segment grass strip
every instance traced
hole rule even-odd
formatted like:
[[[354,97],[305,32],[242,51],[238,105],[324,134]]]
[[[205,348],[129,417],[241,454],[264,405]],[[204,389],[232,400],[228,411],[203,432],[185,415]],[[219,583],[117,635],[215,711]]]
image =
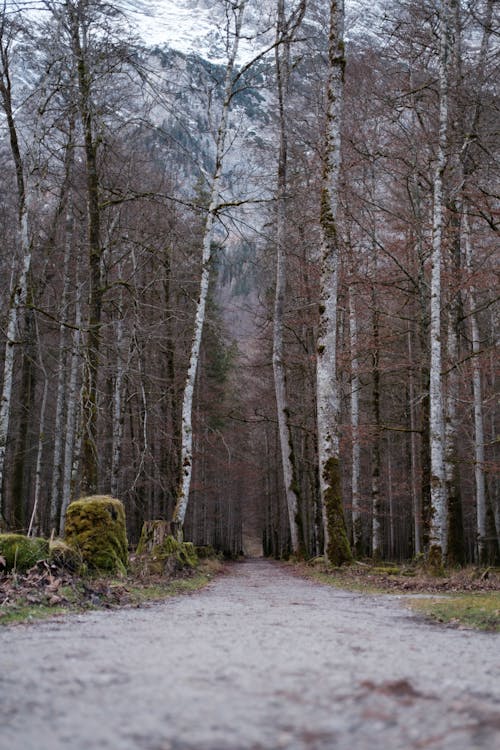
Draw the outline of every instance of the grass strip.
[[[500,632],[500,592],[493,592],[462,594],[441,596],[437,598],[416,598],[406,602],[410,608],[437,622],[492,632]]]

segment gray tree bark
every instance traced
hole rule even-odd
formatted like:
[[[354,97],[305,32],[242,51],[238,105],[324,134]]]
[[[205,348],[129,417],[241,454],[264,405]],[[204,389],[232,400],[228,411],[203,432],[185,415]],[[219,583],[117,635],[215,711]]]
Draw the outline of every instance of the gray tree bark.
[[[332,0],[330,8],[329,42],[328,46],[329,72],[327,92],[327,106],[320,221],[322,237],[322,250],[320,292],[320,314],[317,347],[317,419],[320,487],[325,543],[325,556],[331,563],[338,564],[351,560],[352,556],[347,536],[342,498],[339,440],[339,383],[337,371],[338,281],[340,243],[338,223],[338,198],[341,156],[341,129],[345,57],[343,33],[344,25],[344,2]]]
[[[301,2],[299,8],[301,12],[291,27],[285,16],[285,0],[278,0],[278,9],[276,43],[275,51],[279,118],[279,144],[276,207],[276,272],[273,332],[273,369],[283,481],[288,511],[292,551],[296,555],[300,554],[303,543],[302,525],[300,520],[299,491],[295,471],[293,455],[293,440],[289,422],[289,409],[286,388],[286,374],[283,346],[284,312],[287,282],[286,265],[287,179],[288,160],[287,149],[286,100],[289,88],[290,66],[289,61],[291,41],[305,10],[305,3]]]

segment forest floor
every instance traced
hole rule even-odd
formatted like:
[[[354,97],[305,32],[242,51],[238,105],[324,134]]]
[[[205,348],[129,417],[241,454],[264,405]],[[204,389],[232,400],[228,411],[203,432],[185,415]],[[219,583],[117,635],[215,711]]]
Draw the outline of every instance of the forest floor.
[[[0,629],[0,750],[102,750],[407,750],[493,750],[500,746],[500,635],[434,625],[408,610],[406,595],[384,595],[341,590],[297,575],[291,566],[258,559],[233,564],[201,591],[144,607],[98,610]]]
[[[358,562],[338,568],[326,565],[321,557],[312,561],[297,565],[296,570],[301,574],[315,578],[321,582],[330,583],[343,588],[374,593],[408,593],[443,594],[473,592],[500,592],[500,569],[491,567],[481,568],[472,566],[461,568],[450,568],[443,570],[442,575],[436,575],[429,572],[425,566],[412,563],[404,564],[385,562],[378,564],[371,562],[366,563]]]
[[[133,571],[126,576],[116,577],[93,575],[82,576],[42,561],[24,574],[0,573],[0,626],[45,619],[56,616],[96,609],[114,609],[122,607],[137,607],[151,602],[164,600],[169,597],[198,590],[207,584],[222,568],[222,563],[216,558],[202,560],[196,569],[185,568],[177,570],[169,576],[149,575]]]
[[[500,569],[491,567],[481,569],[473,566],[462,568],[448,568],[437,575],[430,573],[424,564],[363,563],[358,561],[349,566],[335,568],[325,565],[322,557],[307,563],[297,563],[293,569],[301,575],[339,588],[370,593],[390,593],[404,596],[411,608],[435,621],[459,627],[463,626],[500,633]]]

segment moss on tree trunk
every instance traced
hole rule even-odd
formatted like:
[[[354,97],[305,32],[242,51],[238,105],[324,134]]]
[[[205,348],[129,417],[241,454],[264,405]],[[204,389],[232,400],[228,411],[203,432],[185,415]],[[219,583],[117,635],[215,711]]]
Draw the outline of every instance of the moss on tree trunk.
[[[352,555],[348,538],[342,502],[340,462],[338,458],[330,457],[323,468],[323,476],[326,487],[323,498],[328,537],[328,542],[326,550],[326,555],[329,562],[337,566],[352,562]]]
[[[142,528],[141,537],[137,549],[136,567],[140,573],[145,575],[152,574],[156,575],[171,574],[186,568],[194,568],[198,563],[198,556],[193,543],[179,541],[173,534],[176,525],[162,520],[145,521]]]

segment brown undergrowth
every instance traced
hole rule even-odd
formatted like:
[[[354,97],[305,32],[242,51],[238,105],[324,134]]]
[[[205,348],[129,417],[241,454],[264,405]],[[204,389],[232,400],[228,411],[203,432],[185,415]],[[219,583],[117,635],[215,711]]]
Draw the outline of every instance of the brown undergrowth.
[[[311,578],[319,582],[341,588],[368,593],[380,593],[406,595],[405,604],[411,609],[431,621],[451,627],[463,627],[500,633],[500,570],[492,568],[480,569],[476,567],[443,570],[442,575],[433,575],[423,563],[406,565],[357,563],[337,568],[326,565],[323,560],[318,559],[307,563],[296,564],[294,569],[297,574]]]
[[[56,615],[80,612],[90,609],[111,609],[128,606],[136,607],[173,596],[198,590],[208,584],[222,569],[222,563],[217,559],[205,559],[194,569],[186,568],[167,575],[144,575],[143,571],[136,571],[118,578],[100,575],[81,575],[53,566],[43,560],[24,574],[10,573],[0,573],[0,625],[44,619]]]
[[[443,575],[437,576],[426,570],[425,565],[419,564],[398,565],[390,563],[377,564],[360,563],[339,567],[328,566],[320,558],[306,563],[298,563],[294,567],[299,574],[343,588],[378,593],[448,593],[500,591],[500,568],[487,568],[467,567],[460,569],[447,569]]]

